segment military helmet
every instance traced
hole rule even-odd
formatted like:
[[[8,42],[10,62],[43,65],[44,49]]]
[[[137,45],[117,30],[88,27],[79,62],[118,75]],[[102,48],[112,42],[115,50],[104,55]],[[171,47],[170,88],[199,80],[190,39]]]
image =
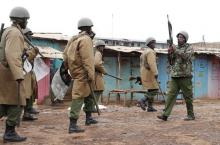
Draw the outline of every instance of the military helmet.
[[[87,18],[81,18],[78,22],[78,29],[80,29],[82,27],[87,27],[85,26],[89,27],[92,27],[93,25],[93,21],[92,23],[91,19]]]
[[[29,33],[29,35],[33,35],[33,33],[30,28],[25,27],[27,28],[23,29],[22,30],[23,34],[25,34]]]
[[[179,34],[182,34],[185,38],[186,42],[187,42],[189,37],[187,32],[185,31],[180,31],[176,36],[177,38]]]
[[[102,40],[97,40],[95,44],[95,47],[101,46],[105,46],[105,42]]]
[[[29,12],[27,11],[28,10],[22,7],[16,7],[12,9],[9,16],[11,18],[24,18],[29,19],[30,17]]]
[[[146,41],[146,45],[147,45],[152,41],[156,41],[156,39],[152,37],[149,37]]]

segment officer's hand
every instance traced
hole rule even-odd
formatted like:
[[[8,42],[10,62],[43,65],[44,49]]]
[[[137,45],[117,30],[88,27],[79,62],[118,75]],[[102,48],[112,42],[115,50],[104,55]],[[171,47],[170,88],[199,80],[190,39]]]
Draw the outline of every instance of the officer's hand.
[[[18,79],[16,80],[18,83],[19,84],[24,80],[22,79]]]
[[[94,78],[90,76],[87,77],[88,82],[90,82],[94,81]]]
[[[168,53],[172,53],[176,50],[176,46],[174,45],[170,46],[169,45],[168,52]]]
[[[107,75],[107,72],[105,71],[102,73],[105,75]]]
[[[139,77],[136,77],[136,82],[134,83],[139,83],[137,84],[142,85],[142,82],[141,77],[137,76]]]

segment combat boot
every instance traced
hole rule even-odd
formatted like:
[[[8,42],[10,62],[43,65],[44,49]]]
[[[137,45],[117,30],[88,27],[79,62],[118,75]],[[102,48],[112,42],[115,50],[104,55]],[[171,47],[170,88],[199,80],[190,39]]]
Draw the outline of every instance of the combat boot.
[[[9,142],[21,142],[26,140],[27,138],[26,137],[22,137],[17,134],[15,130],[15,126],[8,126],[6,123],[6,127],[5,132],[3,137],[3,141],[4,143]]]
[[[155,112],[158,111],[154,108],[152,103],[148,101],[148,106],[147,111],[150,112]]]
[[[86,112],[86,118],[85,125],[87,125],[87,126],[91,124],[97,124],[99,122],[97,121],[96,120],[92,118],[92,116],[91,112]]]
[[[154,107],[150,106],[148,106],[147,111],[150,112],[156,112],[157,111]]]
[[[35,108],[32,107],[32,108],[28,110],[28,113],[33,114],[39,114],[39,110],[38,112]]]
[[[138,101],[138,106],[140,106],[142,110],[146,111],[144,110],[146,110],[146,105],[147,107],[146,103],[148,99],[146,98],[148,97],[145,97],[139,100]]]
[[[38,119],[38,118],[34,116],[34,115],[27,112],[24,112],[24,114],[22,118],[22,121],[33,121]]]
[[[195,120],[195,117],[193,116],[189,116],[189,115],[185,118],[183,119],[186,121],[190,121]]]
[[[164,121],[167,121],[168,117],[169,116],[161,115],[156,117]]]
[[[80,127],[76,125],[77,123],[77,119],[71,118],[70,119],[69,131],[69,135],[71,133],[80,133],[85,131],[85,130],[80,128]]]

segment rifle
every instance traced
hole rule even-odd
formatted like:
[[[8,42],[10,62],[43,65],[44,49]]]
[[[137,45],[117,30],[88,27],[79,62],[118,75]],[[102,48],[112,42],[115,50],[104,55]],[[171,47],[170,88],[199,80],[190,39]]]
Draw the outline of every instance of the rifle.
[[[121,78],[111,75],[107,73],[104,75],[106,75],[119,80],[123,80]]]
[[[1,24],[0,36],[0,40],[1,42],[1,38],[4,30],[4,23]]]
[[[114,76],[110,74],[107,73],[103,75],[109,76],[116,79],[121,80],[123,80],[121,78]],[[101,73],[99,70],[95,69],[96,72]]]
[[[165,102],[165,96],[163,92],[162,91],[161,86],[160,88],[160,83],[157,81],[158,86],[162,96]]]
[[[169,15],[167,15],[168,25],[169,39],[168,41],[167,39],[167,42],[171,48],[172,44],[173,46],[173,42],[172,29],[172,25],[169,19]],[[168,50],[168,61],[170,65],[173,65],[173,59],[172,61],[173,56],[173,52]]]
[[[20,105],[20,82],[16,82],[17,84],[17,106],[18,110],[19,110],[21,106]],[[19,128],[20,124],[20,114],[19,117],[17,119],[17,125]]]
[[[31,40],[27,40],[29,39],[24,35],[22,36],[24,36],[24,40],[34,49],[38,49],[29,41]],[[38,53],[41,57],[44,57],[40,52],[39,50]]]

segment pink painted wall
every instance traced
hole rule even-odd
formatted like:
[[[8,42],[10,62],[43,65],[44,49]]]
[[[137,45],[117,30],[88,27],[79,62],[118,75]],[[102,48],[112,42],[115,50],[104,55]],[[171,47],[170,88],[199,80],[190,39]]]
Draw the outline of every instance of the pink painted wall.
[[[208,97],[211,98],[220,98],[220,59],[218,57],[214,56],[210,56],[208,68]]]
[[[38,81],[38,93],[37,104],[42,104],[45,99],[45,97],[49,96],[50,84],[50,73],[42,79]],[[44,59],[45,64],[49,65],[47,66],[50,67],[50,59]]]

